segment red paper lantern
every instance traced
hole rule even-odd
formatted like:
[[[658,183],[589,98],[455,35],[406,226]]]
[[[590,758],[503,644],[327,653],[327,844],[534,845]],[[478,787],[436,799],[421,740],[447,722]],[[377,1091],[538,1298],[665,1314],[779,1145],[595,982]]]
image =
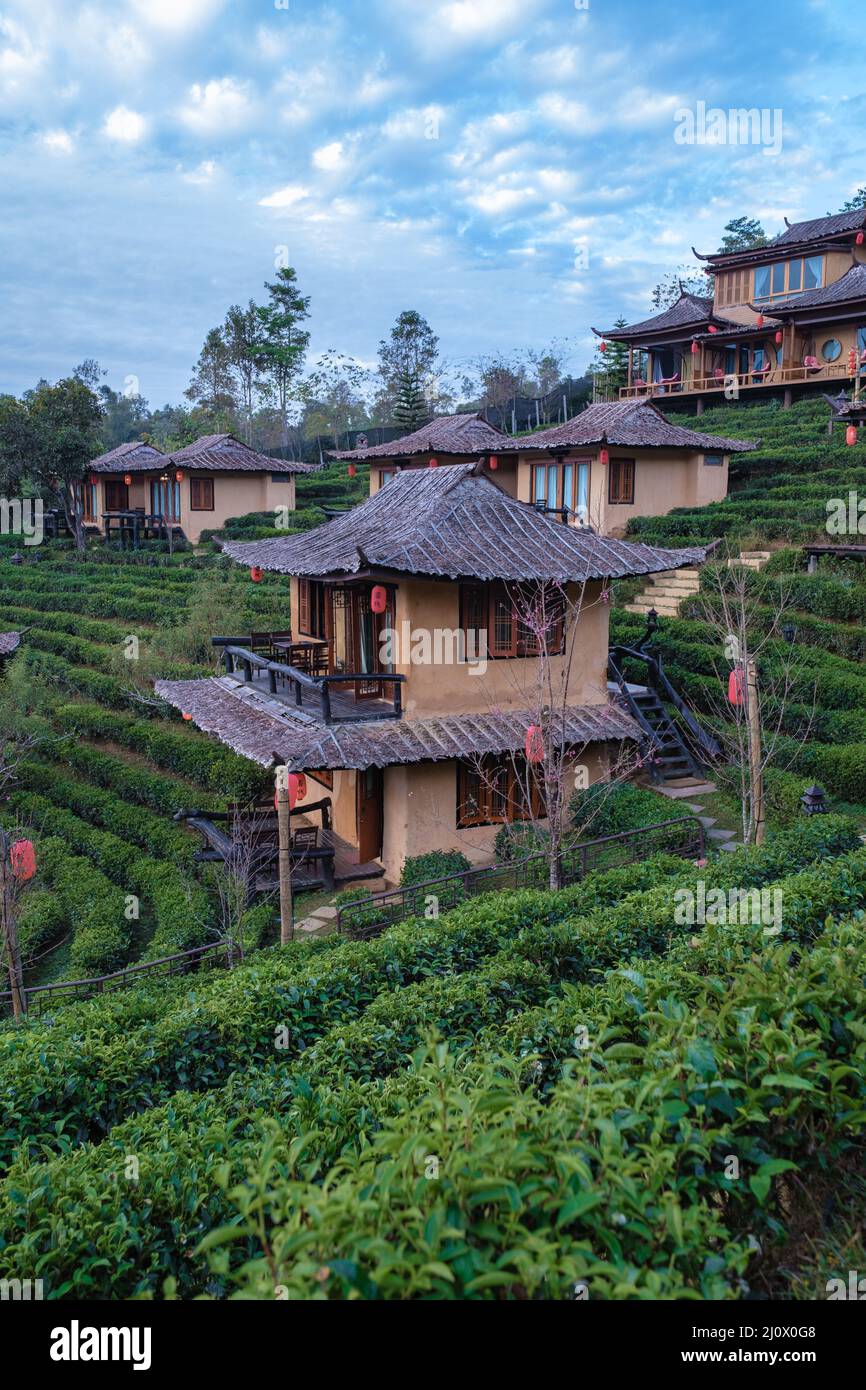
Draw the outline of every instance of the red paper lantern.
[[[858,246],[862,246],[866,240],[866,235],[862,230],[857,233],[856,239],[856,243]]]
[[[387,592],[384,586],[380,585],[377,585],[372,588],[370,600],[371,610],[374,614],[381,614],[385,612],[387,607]]]
[[[599,351],[604,355],[607,351],[607,345],[605,341],[602,341],[600,344]]]
[[[745,674],[742,666],[733,668],[729,676],[728,699],[733,706],[743,706],[745,702]]]
[[[355,463],[349,463],[348,468],[348,477],[354,478],[357,473],[357,469]]]
[[[848,356],[848,375],[854,375],[857,367],[857,354],[855,349],[850,349]]]
[[[713,335],[717,334],[718,330],[714,325],[709,325],[708,332]]]
[[[192,722],[192,715],[187,712],[182,712],[182,719],[186,722]]]
[[[691,344],[691,355],[698,355],[699,351],[699,346],[697,341],[693,340]]]
[[[857,428],[853,425],[849,425],[846,432],[846,443],[850,448],[857,444],[858,434]]]
[[[609,451],[605,446],[600,450],[599,459],[602,466],[608,466],[610,458]]]
[[[12,844],[10,851],[10,860],[13,876],[20,882],[25,882],[33,878],[36,872],[36,861],[35,850],[32,842],[28,840],[21,840]]]
[[[491,455],[489,459],[489,466],[491,470],[496,471],[498,468],[498,457],[495,455]]]
[[[301,774],[289,774],[286,787],[290,811],[294,809],[298,802],[304,800],[307,794],[307,783],[305,775]],[[275,809],[279,810],[279,790],[275,793],[274,800]]]
[[[543,732],[540,726],[532,725],[527,731],[525,743],[525,752],[527,761],[531,764],[538,764],[544,761],[544,747]]]
[[[262,568],[254,565],[250,570],[250,577],[253,583],[261,583],[264,577],[264,572]]]
[[[89,481],[91,486],[97,486],[99,481],[98,475],[90,475]]]
[[[778,330],[775,335],[775,342],[777,346],[781,346],[783,341],[783,332],[780,330]]]
[[[183,482],[184,474],[182,470],[178,469],[175,474],[175,478],[177,482]]]
[[[133,479],[130,473],[125,474],[123,479],[125,486],[129,487],[133,484]]]
[[[765,321],[764,314],[757,314],[756,325],[759,329],[763,328]]]
[[[429,468],[436,468],[439,466],[438,459],[432,457],[429,461]]]

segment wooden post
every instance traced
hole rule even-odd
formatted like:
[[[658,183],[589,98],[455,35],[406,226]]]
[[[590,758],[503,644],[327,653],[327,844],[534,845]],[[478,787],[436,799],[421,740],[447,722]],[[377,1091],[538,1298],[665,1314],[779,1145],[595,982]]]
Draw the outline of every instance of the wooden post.
[[[760,845],[764,843],[766,829],[765,822],[764,787],[763,779],[761,741],[760,712],[756,664],[754,660],[750,660],[747,665],[747,690],[749,738],[748,737],[752,813],[755,829],[755,844]]]
[[[281,945],[285,945],[294,939],[290,814],[290,802],[286,769],[281,767],[278,771],[277,794],[279,858],[279,885],[280,901]]]
[[[27,1007],[26,994],[23,989],[23,976],[14,907],[12,877],[9,867],[9,837],[0,829],[0,924],[2,928],[2,937],[6,950],[14,1019],[19,1022]]]

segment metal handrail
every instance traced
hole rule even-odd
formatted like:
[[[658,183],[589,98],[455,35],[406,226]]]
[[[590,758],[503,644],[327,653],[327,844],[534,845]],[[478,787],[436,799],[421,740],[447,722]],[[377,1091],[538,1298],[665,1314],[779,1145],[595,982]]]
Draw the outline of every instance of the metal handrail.
[[[631,710],[634,703],[627,688],[627,683],[615,660],[614,653],[645,663],[650,669],[650,675],[656,689],[660,688],[666,699],[675,707],[702,751],[711,759],[718,759],[722,753],[721,745],[703,729],[669,680],[663,669],[661,657],[656,654],[616,644],[609,652],[609,668],[620,688],[621,692],[629,702]],[[641,719],[642,727],[649,728],[648,721]]]
[[[516,862],[482,866],[353,900],[338,909],[337,930],[342,933],[344,921],[354,911],[375,913],[380,906],[385,912],[395,909],[405,912],[407,900],[424,899],[429,896],[440,897],[443,886],[462,884],[465,890],[483,891],[485,882],[494,878],[512,875],[519,878],[532,871],[532,866],[547,867],[548,857],[541,853]],[[690,814],[637,829],[578,843],[560,852],[559,859],[563,887],[584,877],[589,870],[589,861],[594,850],[636,840],[643,844],[652,832],[672,830],[676,827],[689,827],[695,836],[688,847],[690,857],[696,848],[698,858],[704,858],[706,844],[705,829],[698,815]],[[576,859],[580,862],[576,871],[569,871],[568,864]],[[375,923],[373,930],[389,925]]]
[[[246,682],[252,683],[253,668],[268,672],[270,694],[277,694],[277,677],[283,677],[294,684],[296,706],[301,707],[303,703],[303,691],[307,689],[319,695],[324,723],[330,725],[333,721],[329,686],[340,683],[352,683],[377,680],[384,684],[394,684],[393,713],[384,714],[376,712],[376,719],[402,719],[402,686],[408,678],[405,674],[378,672],[332,673],[316,677],[284,663],[274,661],[243,646],[235,645],[230,639],[212,638],[212,645],[221,647],[227,675],[234,675],[238,664],[243,665]],[[354,716],[359,719],[372,716]]]
[[[211,954],[225,954],[228,968],[234,963],[235,954],[242,961],[242,948],[229,942],[216,942],[193,948],[184,952],[127,967],[107,975],[22,987],[21,993],[28,1001],[35,996],[71,992],[79,996],[88,993],[97,994],[114,987],[136,982],[138,978],[159,973],[179,973],[186,968],[198,964]],[[0,1006],[12,1004],[12,991],[2,991],[0,995]]]

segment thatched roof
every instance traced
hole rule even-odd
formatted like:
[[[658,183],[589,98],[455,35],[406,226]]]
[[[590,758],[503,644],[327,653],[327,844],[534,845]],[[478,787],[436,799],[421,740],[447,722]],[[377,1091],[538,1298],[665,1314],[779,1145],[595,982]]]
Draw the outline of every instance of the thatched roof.
[[[586,447],[603,444],[633,448],[687,449],[693,452],[729,453],[750,451],[756,448],[756,444],[703,433],[670,423],[654,403],[644,401],[625,400],[590,405],[581,413],[563,424],[525,437],[519,440],[511,439],[499,452]]]
[[[593,329],[597,336],[615,341],[627,341],[633,337],[649,334],[667,333],[673,330],[682,329],[684,338],[691,328],[697,330],[702,326],[710,323],[726,325],[732,321],[713,312],[713,299],[682,291],[676,303],[650,318],[620,328],[614,327],[604,332]]]
[[[158,448],[140,441],[132,441],[120,445],[95,459],[89,465],[89,470],[96,473],[117,474],[144,472],[151,472],[163,466],[166,462],[166,457]]]
[[[485,420],[481,413],[437,416],[416,431],[387,443],[372,445],[348,451],[332,452],[329,456],[337,459],[363,461],[385,458],[403,458],[425,453],[473,456],[497,451],[508,438],[502,431]]]
[[[0,633],[0,658],[4,658],[13,654],[17,649],[20,643],[20,634],[17,632],[8,632],[6,633]]]
[[[440,716],[436,718],[346,722],[327,726],[312,716],[282,704],[227,677],[189,681],[160,681],[155,684],[156,693],[238,754],[263,766],[270,766],[276,757],[294,771],[356,769],[470,757],[477,754],[517,751],[524,747],[527,729],[536,719],[530,710]],[[563,741],[570,746],[583,746],[589,743],[642,738],[637,724],[614,703],[575,707],[561,711]]]
[[[442,578],[517,581],[544,580],[575,583],[658,572],[704,561],[704,549],[667,550],[598,536],[587,528],[565,525],[527,503],[514,500],[481,471],[481,463],[461,463],[447,468],[405,470],[361,505],[304,534],[244,543],[227,542],[223,552],[242,564],[296,576],[344,576],[375,570]]]
[[[229,434],[217,434],[202,437],[170,456],[170,462],[174,466],[211,471],[256,472],[274,472],[300,474],[319,471],[320,465],[269,457],[255,451]]]
[[[170,467],[216,471],[266,473],[276,472],[298,474],[319,471],[320,465],[272,458],[257,452],[228,434],[217,434],[203,437],[167,456],[153,446],[139,441],[122,444],[90,463],[90,470],[97,473],[122,475],[126,473],[149,472]]]

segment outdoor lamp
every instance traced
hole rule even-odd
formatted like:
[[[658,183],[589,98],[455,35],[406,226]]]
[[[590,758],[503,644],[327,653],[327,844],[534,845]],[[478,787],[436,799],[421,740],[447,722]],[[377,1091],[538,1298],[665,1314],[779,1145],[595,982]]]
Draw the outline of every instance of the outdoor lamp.
[[[813,785],[806,790],[800,800],[806,815],[811,816],[822,814],[826,814],[828,810],[823,789],[817,785]]]
[[[793,645],[796,640],[798,629],[793,623],[787,623],[782,626],[782,635],[784,639],[789,645]]]

